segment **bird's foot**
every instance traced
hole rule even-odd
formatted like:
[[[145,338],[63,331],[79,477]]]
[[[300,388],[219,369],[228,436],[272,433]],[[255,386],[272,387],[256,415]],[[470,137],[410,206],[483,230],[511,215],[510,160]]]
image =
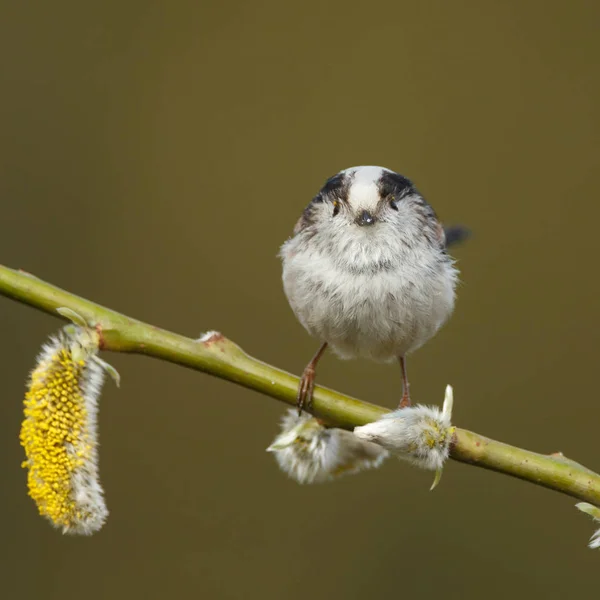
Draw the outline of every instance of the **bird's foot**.
[[[312,403],[312,397],[314,388],[315,374],[315,370],[311,365],[307,366],[302,375],[299,386],[297,396],[297,405],[299,416],[305,407],[309,409]]]

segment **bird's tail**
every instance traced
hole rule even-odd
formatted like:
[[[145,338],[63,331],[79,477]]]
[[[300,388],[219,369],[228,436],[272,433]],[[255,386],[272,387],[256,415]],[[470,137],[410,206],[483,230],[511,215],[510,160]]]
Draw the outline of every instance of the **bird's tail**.
[[[471,236],[471,231],[466,227],[461,225],[445,226],[444,230],[446,242],[446,247],[454,246],[460,244]]]

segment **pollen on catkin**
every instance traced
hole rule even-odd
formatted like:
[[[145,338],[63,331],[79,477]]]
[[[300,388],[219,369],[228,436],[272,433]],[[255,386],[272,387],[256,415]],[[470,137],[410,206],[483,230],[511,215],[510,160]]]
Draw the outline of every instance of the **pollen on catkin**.
[[[71,325],[50,338],[43,347],[29,379],[24,404],[24,417],[19,439],[27,457],[22,466],[28,469],[28,489],[41,514],[64,533],[91,534],[102,528],[108,514],[98,476],[97,403],[104,377],[105,363],[97,358],[99,336],[93,330]]]
[[[363,440],[379,444],[400,458],[424,469],[438,471],[432,488],[438,483],[442,468],[449,455],[449,451],[455,429],[451,424],[451,416],[453,400],[453,394],[451,386],[447,386],[443,409],[421,405],[401,409],[391,412],[374,422],[354,429],[354,434]]]
[[[282,431],[266,450],[273,453],[279,466],[289,477],[302,484],[319,483],[331,480],[341,475],[357,472],[361,470],[378,467],[389,455],[388,451],[376,444],[361,440],[348,431],[336,428],[327,428],[317,419],[305,412],[299,415],[296,409],[290,409],[282,419]]]

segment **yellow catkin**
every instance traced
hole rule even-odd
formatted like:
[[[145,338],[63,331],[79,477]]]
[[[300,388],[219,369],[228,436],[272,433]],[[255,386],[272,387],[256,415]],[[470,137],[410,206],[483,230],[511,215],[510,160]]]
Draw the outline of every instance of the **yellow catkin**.
[[[28,469],[28,490],[40,513],[65,532],[74,533],[91,533],[101,526],[107,515],[97,474],[95,418],[96,400],[102,379],[102,370],[86,355],[74,359],[71,338],[62,334],[45,346],[30,379],[24,402],[24,416],[20,437],[26,456],[23,466]]]

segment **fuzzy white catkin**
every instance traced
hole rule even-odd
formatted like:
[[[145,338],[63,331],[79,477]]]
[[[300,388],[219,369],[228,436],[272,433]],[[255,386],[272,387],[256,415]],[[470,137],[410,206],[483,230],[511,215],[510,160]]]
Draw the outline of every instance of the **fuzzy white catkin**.
[[[449,456],[449,450],[453,434],[453,428],[451,424],[452,396],[452,388],[448,385],[443,411],[436,407],[430,407],[422,405],[400,409],[387,414],[375,422],[354,429],[354,434],[361,439],[381,445],[400,458],[409,462],[421,468],[429,470],[440,470]]]
[[[357,472],[361,470],[378,467],[389,455],[388,451],[376,444],[361,440],[352,433],[338,428],[326,428],[318,420],[307,413],[298,414],[296,409],[290,409],[282,418],[282,432],[266,450],[273,453],[280,468],[298,483],[305,484],[325,482],[344,474]]]
[[[592,517],[596,522],[600,522],[600,508],[589,503],[585,502],[581,502],[576,504],[576,508]],[[594,533],[589,542],[588,546],[592,549],[600,549],[600,529]]]

